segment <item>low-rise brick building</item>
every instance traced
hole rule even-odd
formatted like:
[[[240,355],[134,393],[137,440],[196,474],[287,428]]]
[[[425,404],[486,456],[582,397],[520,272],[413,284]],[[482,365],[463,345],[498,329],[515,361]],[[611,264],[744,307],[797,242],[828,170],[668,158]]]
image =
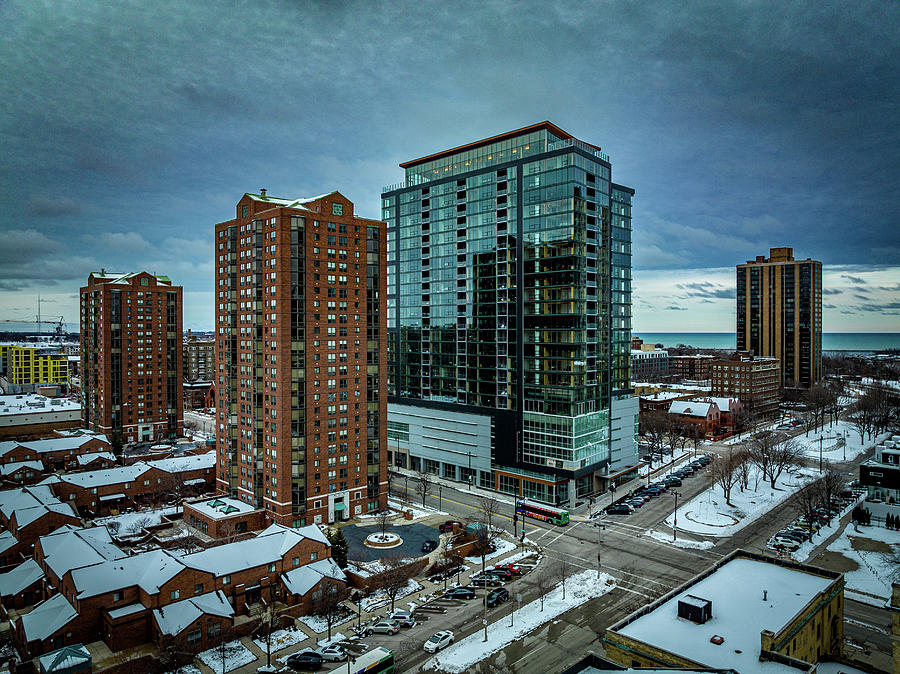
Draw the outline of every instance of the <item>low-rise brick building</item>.
[[[78,469],[77,459],[80,455],[105,451],[111,451],[111,446],[105,435],[72,435],[70,436],[31,441],[15,440],[0,442],[0,464],[6,464],[27,461],[41,461],[47,471]]]
[[[267,524],[266,510],[254,508],[250,505],[237,499],[221,496],[210,499],[203,499],[195,501],[188,501],[183,504],[183,520],[199,531],[214,538],[222,538],[248,532],[264,529]]]
[[[35,485],[26,487],[0,491],[0,523],[4,527],[0,534],[0,571],[6,571],[30,557],[35,543],[43,536],[66,525],[80,526],[80,520],[71,506],[59,501],[48,486]]]
[[[668,411],[669,418],[681,423],[693,425],[700,429],[704,437],[713,437],[719,432],[720,422],[720,412],[716,402],[693,399],[688,400],[681,400],[670,403]]]

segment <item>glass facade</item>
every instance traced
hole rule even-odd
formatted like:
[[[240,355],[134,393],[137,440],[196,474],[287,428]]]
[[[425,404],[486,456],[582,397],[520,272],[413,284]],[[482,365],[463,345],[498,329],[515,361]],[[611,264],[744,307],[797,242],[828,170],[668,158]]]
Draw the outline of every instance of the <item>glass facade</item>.
[[[514,417],[514,433],[498,433],[495,461],[521,471],[530,469],[564,478],[608,462],[610,453],[610,400],[630,394],[631,277],[631,189],[612,184],[609,160],[595,147],[540,126],[406,165],[406,183],[384,189],[382,218],[388,223],[388,327],[390,332],[388,394],[395,402],[462,405]],[[528,484],[528,493],[547,497],[546,485]],[[499,490],[509,490],[513,486],[501,476]]]

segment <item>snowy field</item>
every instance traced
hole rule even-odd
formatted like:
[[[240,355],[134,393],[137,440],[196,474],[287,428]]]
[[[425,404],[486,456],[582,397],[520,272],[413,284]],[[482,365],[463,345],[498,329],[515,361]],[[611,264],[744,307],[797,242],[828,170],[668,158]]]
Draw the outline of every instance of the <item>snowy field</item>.
[[[878,606],[884,606],[891,596],[892,575],[900,570],[897,559],[900,554],[900,532],[876,526],[855,527],[851,522],[836,540],[829,545],[827,550],[838,553],[858,564],[858,569],[844,572],[846,590],[853,599]]]
[[[328,629],[327,621],[323,617],[315,615],[303,615],[296,619],[301,622],[317,634],[327,633]],[[357,617],[355,612],[352,612],[347,608],[347,614],[343,617],[336,620],[332,623],[332,631],[337,626]],[[301,640],[306,637],[301,633]],[[365,603],[363,600],[363,607],[365,610]]]
[[[300,630],[292,629],[274,630],[271,635],[271,653],[278,651],[301,642],[307,638],[306,634]],[[266,653],[266,645],[264,640],[258,638],[253,640],[255,645],[264,653]]]
[[[750,468],[749,487],[743,492],[737,484],[731,492],[731,506],[727,505],[721,489],[718,485],[704,491],[687,503],[679,506],[678,513],[678,529],[707,536],[723,537],[732,535],[786,499],[818,473],[805,469],[792,473],[784,472],[776,483],[777,489],[773,490],[768,480],[759,479],[757,487],[758,470],[755,466]],[[674,513],[665,519],[665,524],[670,527],[674,526]]]
[[[812,537],[812,541],[808,540],[802,543],[798,549],[789,555],[797,561],[805,562],[816,548],[838,531],[842,525],[841,519],[847,514],[861,501],[862,497],[858,497],[854,502],[843,508],[839,515],[831,520],[831,524],[821,527],[818,532],[814,533]]]
[[[223,664],[221,648],[218,646],[198,654],[197,658],[211,669],[217,674],[224,674],[239,668],[256,660],[256,656],[238,640],[236,640],[225,644],[225,657],[224,662],[225,666],[223,671],[222,664]]]
[[[370,612],[386,605],[390,605],[391,600],[384,590],[377,590],[370,595],[362,600],[361,607],[363,611]],[[423,586],[415,580],[410,579],[404,588],[395,596],[395,605],[404,597],[422,590]]]
[[[493,540],[495,550],[485,555],[485,561],[491,560],[514,551],[518,547],[516,543],[510,541],[503,538],[498,537]],[[470,557],[465,557],[464,561],[470,564],[481,564],[481,556],[472,556]]]
[[[348,569],[352,572],[363,577],[369,577],[384,572],[388,567],[380,560],[375,560],[370,562],[349,562]],[[404,558],[398,561],[404,563],[411,563],[415,561],[415,558]]]
[[[822,456],[824,461],[838,461],[851,460],[870,449],[880,441],[888,438],[890,434],[884,434],[874,439],[868,439],[862,443],[859,434],[851,424],[842,420],[837,422],[832,426],[827,426],[822,430],[810,432],[808,438],[805,432],[795,437],[795,441],[801,446],[804,456],[817,459],[819,455],[819,437],[823,438],[822,443]],[[846,436],[846,450],[841,442]]]
[[[148,509],[137,512],[130,512],[115,516],[95,519],[94,524],[108,527],[111,534],[119,537],[132,536],[140,533],[142,528],[146,526],[154,526],[160,524],[164,516],[179,513],[179,507],[166,507],[168,508]]]
[[[400,512],[411,510],[414,521],[415,520],[434,515],[442,515],[447,516],[446,512],[426,506],[416,505],[412,505],[412,503],[403,503],[393,499],[388,499],[388,506],[393,510]]]
[[[488,626],[488,640],[483,642],[483,630],[479,630],[473,634],[453,644],[423,664],[423,669],[432,669],[444,672],[460,673],[465,671],[481,660],[500,650],[515,640],[520,639],[536,628],[584,602],[601,596],[613,589],[614,585],[606,582],[613,579],[608,574],[601,574],[598,580],[596,571],[585,571],[570,577],[566,582],[566,597],[563,601],[561,584],[556,586],[545,597],[542,612],[540,598],[517,609],[514,616],[514,626],[510,628],[508,617],[503,616]]]

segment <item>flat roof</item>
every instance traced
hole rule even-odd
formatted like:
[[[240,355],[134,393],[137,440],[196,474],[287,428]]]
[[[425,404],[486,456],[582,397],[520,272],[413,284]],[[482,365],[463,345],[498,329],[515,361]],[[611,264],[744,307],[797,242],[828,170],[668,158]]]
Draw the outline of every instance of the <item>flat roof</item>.
[[[202,501],[187,503],[187,506],[216,520],[239,514],[253,512],[256,508],[235,498],[226,497],[222,496]]]
[[[0,395],[0,415],[29,414],[51,412],[81,411],[81,403],[67,398],[50,398],[37,394],[20,394],[16,395]]]
[[[767,629],[777,634],[819,594],[823,592],[834,582],[834,578],[816,575],[780,564],[737,556],[697,582],[683,588],[653,610],[611,631],[645,643],[709,667],[732,668],[744,674],[763,673],[796,673],[796,669],[788,665],[769,661],[760,662],[760,633]],[[677,616],[678,602],[690,596],[711,600],[712,618],[701,625]],[[717,635],[725,640],[718,646],[709,640]]]
[[[567,140],[576,138],[547,120],[511,131],[435,153],[399,164],[400,167],[406,169],[422,163],[481,147],[507,139],[540,130],[548,130],[555,135]],[[600,151],[599,147],[589,143],[584,143]]]

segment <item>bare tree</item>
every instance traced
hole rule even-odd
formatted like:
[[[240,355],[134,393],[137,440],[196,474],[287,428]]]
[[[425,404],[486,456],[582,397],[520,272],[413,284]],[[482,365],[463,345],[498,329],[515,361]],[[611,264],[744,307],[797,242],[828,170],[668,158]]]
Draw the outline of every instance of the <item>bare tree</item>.
[[[749,451],[743,450],[737,453],[740,455],[736,467],[738,478],[738,484],[741,492],[745,491],[749,486],[750,470],[752,464],[749,457]]]
[[[764,479],[768,480],[771,472],[774,449],[778,440],[778,436],[770,432],[766,432],[761,434],[751,442],[748,457],[762,475]]]
[[[834,470],[830,464],[827,464],[825,472],[821,480],[821,495],[825,506],[831,508],[844,488],[845,480],[841,474]]]
[[[385,592],[391,601],[391,610],[393,613],[395,600],[401,591],[406,588],[410,579],[414,574],[411,566],[406,560],[399,557],[389,557],[381,560],[384,570],[378,576],[376,580],[377,587]]]
[[[789,438],[774,446],[772,450],[772,458],[770,470],[770,483],[772,488],[776,489],[776,483],[784,471],[791,467],[798,465],[802,452],[801,446],[793,438]]]
[[[389,510],[383,510],[376,513],[375,518],[376,523],[380,530],[383,538],[387,528],[391,520],[394,516],[393,512]]]
[[[179,645],[174,636],[165,634],[160,634],[157,638],[156,644],[158,653],[150,667],[151,674],[168,674],[176,672],[182,667],[190,663],[193,659],[194,655],[188,652],[179,650]]]
[[[273,602],[267,605],[260,604],[256,605],[251,616],[258,622],[252,633],[264,642],[266,647],[267,667],[271,667],[271,649],[273,634],[279,627],[280,617]]]
[[[731,492],[739,477],[738,469],[739,460],[743,460],[743,454],[731,451],[728,456],[718,457],[712,463],[713,480],[721,487],[727,505],[732,506],[730,499]]]
[[[809,527],[809,540],[812,541],[813,529],[815,526],[816,510],[820,505],[822,501],[821,479],[807,484],[797,492],[796,501],[801,515]]]
[[[534,579],[535,589],[537,590],[541,603],[541,613],[544,609],[544,600],[546,595],[549,591],[553,584],[551,579],[546,570],[543,569],[536,574]]]
[[[668,415],[666,411],[662,410],[655,410],[645,414],[641,420],[640,429],[641,433],[648,443],[650,447],[650,452],[651,466],[655,453],[662,457],[662,448],[668,424]]]
[[[344,583],[327,578],[320,583],[319,589],[314,593],[311,608],[311,613],[324,619],[327,626],[327,638],[330,639],[332,626],[342,618],[346,616],[348,612],[343,603],[350,595]]]
[[[566,586],[566,580],[571,575],[573,567],[568,557],[564,556],[558,559],[554,568],[554,573],[556,577],[560,582],[562,586],[562,599],[565,600]]]
[[[421,470],[418,474],[418,483],[416,486],[416,492],[422,496],[422,506],[425,507],[426,503],[426,497],[432,484],[432,474],[425,470]]]
[[[851,407],[847,418],[860,436],[861,443],[865,441],[867,435],[871,436],[873,432],[876,414],[877,403],[875,399],[867,393],[860,397]]]

